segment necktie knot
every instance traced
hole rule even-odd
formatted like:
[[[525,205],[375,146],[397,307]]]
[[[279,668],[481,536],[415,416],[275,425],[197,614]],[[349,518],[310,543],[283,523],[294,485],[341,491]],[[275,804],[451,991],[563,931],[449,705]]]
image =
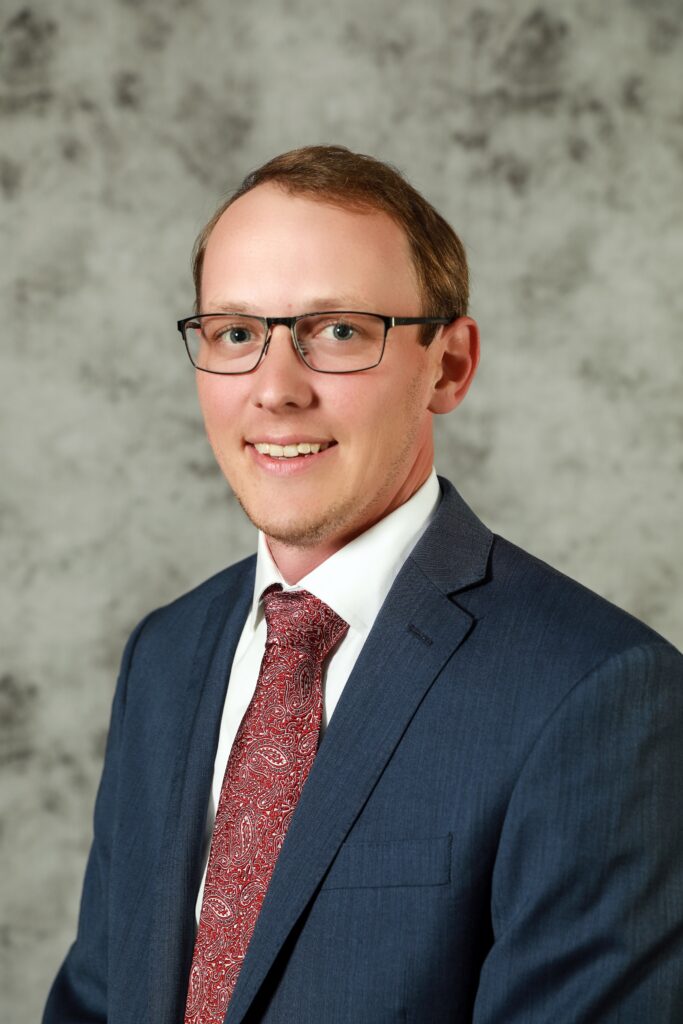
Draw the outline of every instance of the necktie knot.
[[[347,632],[348,624],[326,604],[308,591],[283,591],[278,584],[265,590],[262,598],[267,626],[267,644],[301,652],[321,663]]]

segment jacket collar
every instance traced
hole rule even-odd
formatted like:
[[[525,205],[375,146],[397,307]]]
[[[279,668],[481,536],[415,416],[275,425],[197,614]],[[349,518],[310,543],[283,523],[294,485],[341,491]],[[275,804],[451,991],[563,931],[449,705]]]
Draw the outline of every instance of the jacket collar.
[[[469,587],[481,583],[485,578],[493,537],[492,533],[469,507],[449,480],[439,477],[442,499],[431,525],[413,551],[410,557],[433,585],[445,595],[452,595]]]

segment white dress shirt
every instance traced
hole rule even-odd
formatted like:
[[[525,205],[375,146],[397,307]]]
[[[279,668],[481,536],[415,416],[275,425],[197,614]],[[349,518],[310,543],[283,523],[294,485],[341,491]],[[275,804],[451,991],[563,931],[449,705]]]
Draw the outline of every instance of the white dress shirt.
[[[251,608],[238,643],[232,665],[222,716],[206,825],[203,874],[196,905],[196,918],[199,922],[211,835],[228,758],[237,732],[255,690],[266,641],[266,624],[261,601],[262,593],[271,585],[280,584],[285,591],[307,590],[328,605],[349,624],[348,632],[323,667],[323,715],[321,732],[325,730],[356,661],[385,599],[405,560],[428,526],[440,499],[440,490],[435,470],[431,474],[419,490],[406,502],[327,559],[294,585],[285,583],[271,555],[265,536],[259,532],[254,591]]]

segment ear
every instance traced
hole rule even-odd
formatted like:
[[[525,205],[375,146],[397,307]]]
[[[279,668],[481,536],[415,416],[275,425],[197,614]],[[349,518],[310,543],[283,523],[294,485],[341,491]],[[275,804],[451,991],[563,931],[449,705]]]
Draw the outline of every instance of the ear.
[[[474,377],[479,361],[480,350],[478,325],[471,317],[463,316],[443,327],[432,343],[437,349],[433,395],[428,407],[431,412],[438,414],[450,413],[464,398]]]

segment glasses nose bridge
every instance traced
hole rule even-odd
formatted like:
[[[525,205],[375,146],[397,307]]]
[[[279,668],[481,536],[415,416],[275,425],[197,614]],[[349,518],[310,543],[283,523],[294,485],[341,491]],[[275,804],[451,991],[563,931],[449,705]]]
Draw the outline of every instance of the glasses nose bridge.
[[[299,348],[298,342],[296,336],[295,327],[297,316],[290,316],[288,317],[266,317],[266,334],[262,356],[262,359],[268,352],[272,338],[273,329],[277,326],[286,326],[289,330],[291,344],[298,356],[302,359],[302,354]]]

